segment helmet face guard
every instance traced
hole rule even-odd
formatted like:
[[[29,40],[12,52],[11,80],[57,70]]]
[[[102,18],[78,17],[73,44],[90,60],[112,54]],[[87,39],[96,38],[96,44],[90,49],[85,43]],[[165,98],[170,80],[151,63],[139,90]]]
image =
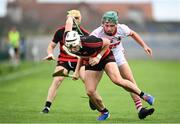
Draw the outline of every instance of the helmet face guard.
[[[107,23],[105,22],[110,22],[116,24],[118,24],[118,17],[119,19],[118,14],[116,11],[109,11],[105,13],[104,13],[102,17],[102,24]]]
[[[65,45],[67,48],[78,47],[76,46],[81,46],[80,39],[80,35],[75,31],[71,31],[67,33],[65,40]]]

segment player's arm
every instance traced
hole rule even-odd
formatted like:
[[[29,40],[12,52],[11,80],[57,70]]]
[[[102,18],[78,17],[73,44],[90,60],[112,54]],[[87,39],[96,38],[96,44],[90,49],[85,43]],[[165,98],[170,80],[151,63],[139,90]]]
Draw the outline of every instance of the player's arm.
[[[48,61],[52,60],[55,60],[55,58],[53,54],[53,52],[56,46],[56,42],[55,44],[53,41],[51,41],[48,46],[47,50],[47,54],[48,54],[45,58],[44,56],[44,60],[50,60]]]
[[[131,29],[130,35],[139,45],[143,47],[145,51],[148,55],[152,56],[152,51],[150,47],[146,44],[140,36],[139,34],[132,30]]]
[[[69,13],[67,16],[65,27],[65,32],[67,32],[72,31],[73,25],[73,18]]]
[[[79,72],[82,62],[82,58],[78,58],[78,59],[75,70],[73,74],[73,80],[77,80],[79,77]]]
[[[105,52],[109,49],[110,42],[111,41],[106,38],[99,38],[97,39],[102,39],[103,45],[102,44],[102,49],[100,51],[97,55],[96,57],[90,57],[89,62],[90,65],[93,66],[99,63],[101,59]]]
[[[101,58],[107,50],[108,49],[110,44],[110,40],[109,40],[106,38],[100,38],[103,40],[103,44],[102,48],[100,52],[97,56],[99,59],[101,59]],[[99,56],[100,57],[98,57],[98,56]]]

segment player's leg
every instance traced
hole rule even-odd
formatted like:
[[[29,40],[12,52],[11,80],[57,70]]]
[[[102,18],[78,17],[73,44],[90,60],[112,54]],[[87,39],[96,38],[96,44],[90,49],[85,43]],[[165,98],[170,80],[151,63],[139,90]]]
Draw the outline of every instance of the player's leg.
[[[121,65],[120,64],[119,68],[121,76],[125,79],[126,79],[130,81],[136,85],[136,83],[133,76],[132,72],[128,64],[129,63],[126,63]],[[135,104],[137,110],[140,111],[142,107],[142,103],[140,97],[137,95],[133,93],[130,93],[131,96]]]
[[[142,104],[141,98],[137,95],[133,93],[130,93],[131,96],[133,100],[137,110],[138,110],[138,115],[140,119],[142,119],[146,118],[146,116],[150,115],[154,112],[154,108],[152,108],[148,109],[143,107]],[[135,80],[133,76],[133,74],[128,63],[127,62],[119,66],[120,73],[123,78],[128,80],[135,84],[136,85],[137,85]]]
[[[84,83],[85,73],[85,66],[81,66],[79,71],[79,75],[83,83]]]
[[[85,66],[81,66],[80,69],[79,73],[80,77],[84,84],[85,72]],[[91,99],[89,99],[89,106],[92,110],[96,110],[97,109],[95,105]],[[97,94],[99,93],[97,92],[96,92]]]
[[[15,64],[18,65],[20,60],[20,53],[19,49],[20,51],[19,47],[16,47],[14,48],[15,52]]]
[[[52,82],[49,88],[47,97],[46,101],[45,106],[42,112],[44,113],[48,113],[50,110],[51,105],[53,101],[55,98],[57,91],[58,88],[64,79],[64,77],[62,76],[56,76],[58,77],[54,77]],[[54,72],[56,72],[60,70],[64,69],[64,73],[67,74],[68,70],[67,72],[67,69],[62,66],[58,66],[56,67]]]
[[[10,57],[10,63],[14,65],[15,65],[15,51],[14,47],[10,45],[9,50],[8,48],[8,52]]]
[[[108,110],[106,109],[104,104],[103,104],[101,96],[97,93],[96,89],[99,82],[102,76],[103,72],[104,71],[102,71],[86,70],[85,73],[85,86],[87,94],[92,102],[94,103],[97,109],[101,114],[97,119],[100,120],[107,120],[105,119],[109,118],[110,115]]]
[[[86,70],[85,73],[85,81],[84,79],[85,83],[84,81],[85,84],[86,92],[90,99],[94,102],[98,109],[99,110],[101,110],[105,108],[104,104],[102,103],[102,99],[98,93],[97,93],[96,89],[99,82],[101,78],[103,73],[102,71],[98,71]]]
[[[130,81],[122,78],[120,74],[119,70],[116,63],[114,62],[110,62],[105,65],[105,70],[108,76],[109,76],[113,83],[114,83],[119,86],[123,87],[124,89],[128,91],[136,94],[137,95],[138,95],[147,102],[151,105],[154,103],[154,99],[151,95],[147,94],[146,94],[140,90],[137,86]]]

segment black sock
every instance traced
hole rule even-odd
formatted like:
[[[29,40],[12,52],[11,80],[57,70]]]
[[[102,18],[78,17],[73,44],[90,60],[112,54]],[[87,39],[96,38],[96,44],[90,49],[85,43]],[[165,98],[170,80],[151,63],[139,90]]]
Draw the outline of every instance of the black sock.
[[[143,98],[144,94],[145,93],[141,91],[142,92],[138,95],[142,98]]]
[[[108,109],[104,108],[104,109],[99,112],[103,112],[102,113],[108,112]]]
[[[49,107],[50,109],[51,103],[52,102],[47,101],[46,102],[45,107]]]

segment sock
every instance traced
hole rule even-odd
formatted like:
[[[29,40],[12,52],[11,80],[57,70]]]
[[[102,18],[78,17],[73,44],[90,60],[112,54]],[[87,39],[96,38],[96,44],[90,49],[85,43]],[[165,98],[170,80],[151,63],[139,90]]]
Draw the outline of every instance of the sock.
[[[47,101],[46,102],[45,107],[46,107],[50,108],[51,104],[51,102]]]
[[[143,99],[144,94],[145,93],[141,91],[142,92],[138,95]]]
[[[108,109],[105,108],[99,112],[104,113],[108,112]]]
[[[135,101],[134,101],[136,108],[138,111],[139,112],[142,108],[142,103],[140,99],[139,99]]]

